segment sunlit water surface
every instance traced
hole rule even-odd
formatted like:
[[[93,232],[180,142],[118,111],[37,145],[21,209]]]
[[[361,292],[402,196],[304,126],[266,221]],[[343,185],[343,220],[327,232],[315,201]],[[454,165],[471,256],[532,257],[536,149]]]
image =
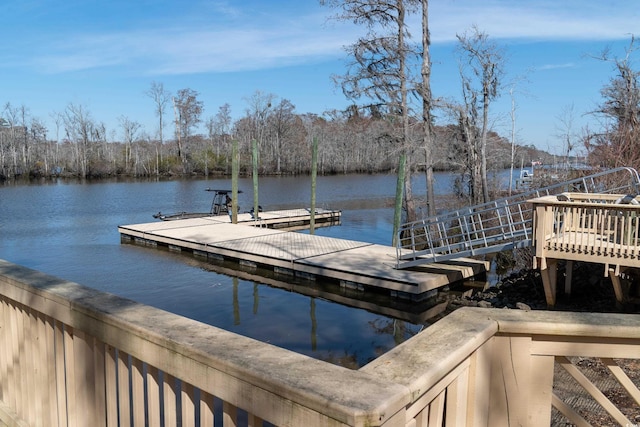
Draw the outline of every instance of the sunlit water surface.
[[[282,287],[291,287],[293,279],[277,277],[271,272],[241,270],[236,263],[209,264],[190,256],[132,244],[121,244],[117,225],[153,222],[152,214],[157,212],[208,211],[212,195],[205,188],[230,188],[230,180],[181,180],[175,181],[72,183],[61,181],[32,184],[6,184],[0,187],[0,258],[84,285],[150,305],[237,333],[317,358],[352,367],[362,366],[421,330],[425,323],[420,316],[421,307],[412,307],[414,313],[408,316],[394,314],[397,310],[362,309],[334,302],[327,295],[353,292],[321,284],[297,283],[302,292],[292,292]],[[349,175],[318,178],[316,206],[343,210],[341,225],[317,229],[315,234],[387,245],[391,245],[393,212],[392,208],[396,182],[394,175]],[[311,180],[306,177],[264,177],[259,180],[259,203],[266,210],[309,207]],[[253,204],[253,185],[251,179],[240,179],[240,210],[248,210]],[[441,173],[437,178],[437,192],[443,194],[451,190],[451,176]],[[414,192],[424,194],[424,183],[416,179]],[[383,305],[394,305],[393,301],[379,301]],[[351,298],[364,299],[362,295],[346,295]]]

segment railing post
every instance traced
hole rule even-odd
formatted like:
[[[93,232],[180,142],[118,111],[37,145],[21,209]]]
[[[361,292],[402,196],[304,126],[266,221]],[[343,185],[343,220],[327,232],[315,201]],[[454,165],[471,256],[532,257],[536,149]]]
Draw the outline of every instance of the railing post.
[[[404,227],[400,226],[401,221],[403,198],[406,156],[403,152],[399,158],[396,188],[394,211],[393,233],[392,240],[392,246],[397,247],[401,241],[398,235],[399,231]],[[415,253],[415,245],[411,248]]]
[[[466,425],[471,426],[482,425],[483,421],[486,422],[486,417],[489,410],[491,383],[491,362],[493,355],[494,340],[489,340],[482,346],[477,349],[471,356],[469,374],[469,389],[467,411]]]
[[[488,422],[488,426],[528,426],[528,400],[531,393],[531,380],[532,374],[530,364],[530,355],[531,337],[503,336],[494,336],[492,364],[490,408]],[[549,413],[551,408],[546,408]]]
[[[554,361],[554,356],[548,356],[530,355],[530,374],[529,379],[530,385],[529,389],[530,393],[528,404],[529,408],[528,414],[529,426],[546,426],[551,424],[551,405],[553,393]]]

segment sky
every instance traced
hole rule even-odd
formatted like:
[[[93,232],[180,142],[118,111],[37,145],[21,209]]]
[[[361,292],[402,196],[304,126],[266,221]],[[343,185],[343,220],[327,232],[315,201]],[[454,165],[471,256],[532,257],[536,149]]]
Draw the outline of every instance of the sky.
[[[230,104],[233,118],[242,117],[249,106],[249,100],[257,91],[290,101],[299,113],[321,113],[334,109],[343,109],[351,103],[334,84],[331,76],[345,74],[348,58],[344,48],[363,34],[363,27],[330,19],[337,11],[314,0],[4,0],[0,1],[0,106],[26,107],[29,115],[48,125],[50,139],[57,139],[53,116],[71,105],[83,107],[96,122],[104,122],[112,139],[122,139],[119,121],[124,118],[140,123],[147,135],[156,136],[158,123],[151,98],[145,94],[155,81],[172,93],[187,88],[196,91],[204,105],[203,121],[215,115],[223,104]],[[571,132],[578,134],[583,127],[598,128],[599,120],[592,113],[601,100],[600,90],[614,75],[613,63],[596,59],[607,49],[613,57],[624,58],[633,34],[640,35],[640,2],[633,0],[431,0],[429,7],[432,44],[432,95],[444,99],[459,99],[461,93],[455,35],[467,33],[474,25],[505,51],[502,95],[490,108],[494,130],[509,139],[513,122],[510,116],[514,99],[516,142],[560,154],[564,151],[560,135],[567,132],[566,119],[571,118]],[[411,34],[420,38],[420,17],[416,15],[409,19]],[[440,113],[438,120],[443,124],[448,119]]]

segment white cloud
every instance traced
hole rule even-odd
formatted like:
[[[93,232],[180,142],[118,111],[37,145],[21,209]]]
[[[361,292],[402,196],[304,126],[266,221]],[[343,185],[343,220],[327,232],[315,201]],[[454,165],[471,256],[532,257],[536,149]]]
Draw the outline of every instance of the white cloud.
[[[343,46],[354,41],[362,29],[349,24],[333,23],[329,26],[324,24],[333,11],[328,8],[281,12],[267,7],[259,11],[248,11],[227,0],[217,0],[206,3],[208,10],[215,10],[219,19],[213,21],[197,20],[181,26],[139,29],[98,34],[64,34],[62,40],[44,45],[42,53],[30,61],[40,69],[52,73],[124,65],[143,74],[172,74],[233,71],[266,68],[316,61],[320,58],[344,57]],[[430,3],[430,24],[433,43],[454,41],[456,36],[474,25],[494,38],[553,40],[582,39],[606,40],[626,38],[638,21],[638,13],[624,7],[619,0],[604,2],[568,0],[560,1],[537,0],[518,2],[511,0],[442,0]],[[418,36],[420,18],[415,15],[411,24],[417,28],[412,32]]]
[[[119,64],[146,70],[146,73],[165,73],[169,74],[243,70],[284,65],[335,55],[340,51],[344,41],[340,35],[319,37],[318,33],[304,32],[300,28],[276,29],[257,29],[178,29],[158,31],[128,32],[75,37],[72,42],[66,41],[50,47],[47,54],[36,57],[34,61],[37,67],[54,73],[110,66]]]
[[[572,68],[576,67],[576,63],[568,62],[570,63],[554,64],[547,64],[540,66],[536,67],[536,70],[541,71],[550,70],[561,69]]]
[[[433,42],[445,42],[455,40],[455,35],[475,25],[493,38],[508,38],[580,40],[609,40],[625,38],[636,28],[639,16],[638,9],[629,7],[630,2],[615,0],[606,2],[590,0],[535,1],[491,0],[482,1],[472,0],[447,0],[439,2],[431,2],[430,16]]]
[[[326,15],[316,13],[304,16],[288,16],[284,14],[267,18],[263,15],[246,20],[246,12],[239,21],[234,19],[217,19],[213,22],[190,22],[180,26],[140,29],[102,33],[64,34],[42,46],[42,53],[32,58],[31,63],[40,70],[55,73],[120,65],[131,67],[144,74],[173,74],[211,72],[223,72],[256,69],[315,61],[319,58],[343,56],[342,46],[354,39],[357,28],[341,24],[332,25],[330,29],[325,25]],[[225,2],[215,2],[209,6],[230,15],[238,16],[242,13],[236,9],[227,7]]]

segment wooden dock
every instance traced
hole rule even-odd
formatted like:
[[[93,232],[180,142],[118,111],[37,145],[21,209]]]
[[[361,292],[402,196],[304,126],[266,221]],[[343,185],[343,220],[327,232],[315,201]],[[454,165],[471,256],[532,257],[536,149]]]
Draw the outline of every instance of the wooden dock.
[[[186,251],[196,255],[218,260],[224,259],[238,261],[241,265],[271,268],[278,272],[311,279],[320,278],[336,281],[342,286],[365,290],[371,288],[389,291],[392,296],[419,300],[434,296],[437,289],[458,281],[486,272],[490,263],[465,258],[445,263],[435,263],[409,270],[395,269],[396,251],[394,247],[349,240],[298,233],[270,228],[251,226],[255,221],[250,220],[232,224],[226,216],[209,217],[118,226],[122,241],[155,246],[166,246],[173,250]],[[262,222],[270,219],[273,223],[277,222],[275,213],[261,212]]]

